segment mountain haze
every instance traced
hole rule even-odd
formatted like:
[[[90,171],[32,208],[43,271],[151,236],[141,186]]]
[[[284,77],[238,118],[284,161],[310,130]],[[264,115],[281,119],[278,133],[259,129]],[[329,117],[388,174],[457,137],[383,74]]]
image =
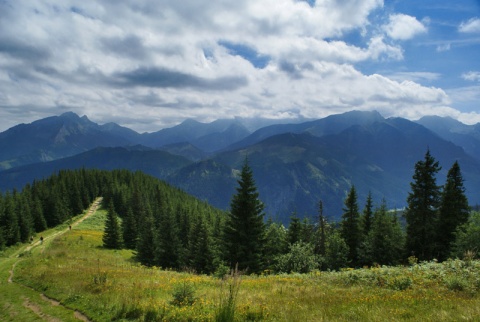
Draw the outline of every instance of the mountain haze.
[[[480,151],[479,126],[468,126],[451,119],[432,117],[413,122],[402,118],[384,118],[377,112],[351,112],[302,123],[270,125],[252,132],[239,119],[221,120],[206,124],[188,120],[173,128],[141,134],[113,123],[98,125],[72,113],[37,121],[29,125],[19,125],[0,134],[0,144],[3,148],[0,162],[5,170],[0,172],[0,189],[18,188],[36,178],[43,178],[60,169],[87,168],[139,170],[162,179],[219,208],[228,209],[231,198],[235,191],[239,171],[247,157],[252,168],[261,199],[265,204],[266,214],[285,223],[294,211],[300,216],[315,217],[319,200],[323,200],[325,215],[335,219],[341,215],[344,199],[352,184],[356,186],[361,208],[370,190],[377,205],[384,197],[389,207],[401,208],[405,206],[415,163],[423,158],[428,148],[443,168],[438,177],[438,184],[443,184],[448,170],[455,161],[459,162],[465,181],[467,195],[472,205],[480,202],[477,192],[480,188],[480,160],[475,151]],[[20,142],[19,147],[14,147],[13,140]]]

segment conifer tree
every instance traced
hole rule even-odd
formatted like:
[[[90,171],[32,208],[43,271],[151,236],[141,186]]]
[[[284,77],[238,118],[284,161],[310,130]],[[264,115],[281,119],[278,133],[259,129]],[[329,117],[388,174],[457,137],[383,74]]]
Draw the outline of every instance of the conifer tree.
[[[47,229],[47,223],[45,219],[43,214],[43,210],[41,202],[39,198],[35,197],[33,201],[32,202],[32,207],[31,211],[33,219],[33,223],[35,232],[39,232]]]
[[[282,224],[276,223],[270,219],[267,221],[266,228],[265,246],[264,250],[265,254],[264,257],[266,266],[271,269],[275,265],[276,257],[287,252],[288,246],[287,235],[287,231]]]
[[[439,216],[439,222],[437,232],[437,239],[439,254],[439,260],[446,260],[450,252],[451,245],[455,238],[454,234],[457,228],[467,222],[469,217],[469,207],[467,198],[465,194],[464,182],[458,162],[456,161],[448,172],[442,195]]]
[[[211,245],[211,237],[207,226],[201,215],[196,220],[191,230],[189,238],[189,265],[198,273],[208,274],[214,271],[213,262],[214,258]]]
[[[138,238],[138,234],[137,223],[134,217],[132,208],[128,208],[128,209],[124,218],[123,219],[123,225],[122,223],[123,231],[123,242],[125,247],[129,249],[135,249],[137,245]]]
[[[372,226],[373,216],[373,200],[371,192],[369,192],[363,212],[362,221],[362,229],[364,236],[367,236]]]
[[[231,203],[231,207],[225,228],[224,238],[227,262],[234,268],[238,263],[238,269],[243,270],[248,270],[249,273],[257,273],[263,269],[263,264],[262,260],[265,232],[265,228],[263,220],[264,215],[263,211],[264,207],[259,199],[259,195],[254,181],[253,174],[246,158],[238,182],[237,192],[233,197]]]
[[[321,200],[319,203],[318,228],[317,233],[315,252],[316,254],[321,256],[324,257],[326,252],[326,235],[327,221],[324,214],[323,213],[323,203]]]
[[[357,200],[357,195],[355,187],[352,185],[349,193],[344,203],[345,207],[343,210],[344,212],[342,216],[340,231],[341,236],[345,241],[349,249],[348,259],[353,266],[357,265],[359,260],[358,255],[358,250],[361,241],[360,218]]]
[[[429,150],[427,150],[424,159],[419,161],[415,165],[415,171],[413,177],[414,181],[410,184],[411,190],[407,199],[407,208],[405,214],[407,226],[406,229],[407,234],[406,249],[408,256],[414,255],[421,260],[432,260],[436,254],[436,231],[438,219],[438,210],[440,199],[440,188],[436,183],[436,175],[441,169],[438,162],[431,155]]]
[[[122,249],[122,239],[121,230],[117,215],[114,209],[113,202],[114,201],[110,201],[106,219],[104,232],[103,239],[103,245],[105,248],[116,249]]]
[[[177,269],[184,265],[184,250],[182,246],[179,234],[179,229],[175,220],[171,209],[165,208],[162,213],[158,218],[157,229],[155,241],[155,262],[159,267]]]
[[[153,217],[150,212],[146,212],[142,219],[140,223],[136,255],[136,259],[144,265],[151,266],[155,265],[155,230]]]
[[[300,241],[302,241],[302,224],[299,217],[294,212],[290,218],[290,222],[288,228],[288,242],[291,246],[292,245]]]
[[[389,213],[388,214],[386,202],[384,199],[379,207],[374,213],[371,230],[367,238],[368,242],[371,246],[371,253],[370,264],[391,265],[397,265],[402,257],[403,245],[403,235],[399,223],[396,219],[396,216]]]

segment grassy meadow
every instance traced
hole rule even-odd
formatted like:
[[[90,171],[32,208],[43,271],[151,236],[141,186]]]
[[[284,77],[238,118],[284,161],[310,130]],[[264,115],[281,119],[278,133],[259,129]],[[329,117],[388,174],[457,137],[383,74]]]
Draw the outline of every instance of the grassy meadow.
[[[62,307],[81,311],[93,321],[131,320],[138,321],[390,321],[480,321],[480,262],[472,260],[465,261],[455,260],[439,263],[414,263],[406,267],[378,267],[336,272],[316,272],[305,274],[251,276],[235,274],[223,278],[144,267],[132,260],[133,252],[125,250],[119,251],[102,249],[103,222],[106,214],[105,210],[98,210],[96,214],[69,230],[28,251],[21,253],[14,270],[14,283],[6,284],[7,274],[5,266],[10,269],[14,262],[12,256],[5,255],[0,259],[9,265],[0,265],[1,282],[0,286],[6,290],[0,296],[4,319],[33,321],[39,317],[29,310],[14,313],[11,307],[20,306],[25,307],[25,303],[9,303],[9,296],[23,301],[27,298],[39,297],[40,293],[60,302],[64,306],[54,306],[44,301],[41,305],[46,315],[68,322],[74,316]],[[28,314],[24,318],[18,319],[18,314]],[[11,286],[17,287],[15,291],[6,289]]]

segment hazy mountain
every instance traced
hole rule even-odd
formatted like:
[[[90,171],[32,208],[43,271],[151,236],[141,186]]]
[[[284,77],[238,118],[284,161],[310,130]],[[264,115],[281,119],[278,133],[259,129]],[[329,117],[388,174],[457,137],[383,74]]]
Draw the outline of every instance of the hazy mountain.
[[[49,161],[70,156],[93,149],[100,146],[109,147],[136,144],[135,140],[139,137],[138,133],[111,123],[101,126],[89,120],[86,116],[80,117],[73,113],[69,112],[59,116],[55,116],[39,120],[29,124],[21,124],[11,128],[4,132],[0,133],[0,169],[6,169],[30,163]]]
[[[377,122],[353,125],[338,133],[316,137],[309,133],[286,133],[272,136],[262,141],[244,148],[218,154],[211,160],[217,165],[222,164],[239,171],[247,155],[254,174],[260,196],[265,205],[268,214],[285,222],[292,213],[296,212],[301,216],[315,216],[319,199],[324,202],[325,214],[337,219],[341,214],[344,198],[353,183],[359,192],[360,208],[370,190],[378,204],[384,197],[390,207],[405,207],[415,163],[423,158],[428,148],[443,167],[438,179],[438,184],[443,184],[447,171],[457,159],[459,162],[466,180],[467,193],[472,203],[477,203],[479,199],[477,192],[480,187],[480,164],[457,146],[443,139],[424,127],[404,119],[396,118],[386,120],[382,118]],[[205,162],[191,165],[169,177],[169,181],[190,193],[210,201],[217,207],[228,208],[230,200],[224,196],[226,191],[231,195],[234,191],[231,186],[235,172],[222,167],[209,167],[207,171],[202,171],[205,167]],[[230,178],[223,181],[218,178]]]
[[[147,146],[154,147],[160,147],[176,143],[188,142],[206,152],[212,152],[225,147],[246,137],[250,133],[237,119],[225,120],[218,120],[211,123],[201,123],[191,119],[187,119],[182,123],[174,127],[161,130],[157,132],[143,134],[141,143]]]
[[[184,149],[179,151],[180,155],[196,160],[207,155],[205,151],[212,151],[223,148],[247,136],[250,132],[237,120],[220,120],[210,123],[201,123],[191,120],[187,120],[179,125],[171,128],[152,133],[140,134],[134,131],[114,123],[99,125],[89,120],[86,116],[80,117],[74,113],[68,112],[58,116],[53,116],[27,124],[21,124],[0,133],[0,171],[23,165],[60,159],[90,150],[99,147],[117,147],[141,144],[149,147],[156,148],[162,147],[164,150],[175,151],[171,144],[189,144],[195,146],[188,151]]]
[[[425,116],[416,122],[433,131],[441,137],[462,147],[469,154],[480,160],[480,123],[473,125],[467,125],[449,117]]]
[[[231,197],[235,191],[237,176],[247,155],[262,199],[265,204],[267,214],[286,222],[293,211],[302,216],[316,216],[318,200],[323,200],[326,215],[336,219],[341,215],[344,197],[353,183],[357,187],[361,209],[369,190],[378,204],[384,197],[390,207],[405,207],[415,163],[423,158],[427,148],[443,167],[437,182],[442,185],[448,170],[457,159],[466,180],[467,194],[472,205],[480,202],[480,161],[468,153],[479,148],[476,126],[466,126],[445,119],[425,120],[416,123],[400,118],[386,119],[376,112],[360,112],[356,111],[298,124],[273,125],[258,130],[246,137],[248,131],[239,120],[222,120],[206,124],[189,120],[175,127],[147,135],[134,132],[114,124],[97,125],[86,118],[70,114],[38,121],[28,125],[20,125],[0,134],[0,142],[8,151],[1,152],[20,155],[15,162],[33,162],[39,158],[44,161],[57,156],[54,152],[69,148],[70,154],[76,149],[87,149],[89,144],[129,144],[129,148],[99,148],[70,157],[46,163],[14,168],[0,173],[0,188],[21,187],[24,183],[49,175],[56,170],[84,167],[107,169],[121,168],[143,171],[162,179],[220,208],[228,209]],[[21,148],[6,144],[5,137],[22,143]],[[161,146],[162,152],[138,144],[138,142]],[[228,144],[230,148],[216,153],[206,153]],[[458,146],[468,141],[472,144],[469,151],[465,145]],[[455,144],[453,138],[463,138]],[[47,148],[39,150],[43,143]],[[430,121],[426,126],[419,123]],[[52,134],[58,140],[51,140]],[[237,144],[230,144],[237,138]]]
[[[259,142],[267,138],[278,134],[287,133],[309,133],[316,136],[321,136],[329,134],[336,134],[353,125],[368,125],[377,122],[383,122],[384,118],[376,111],[368,112],[352,111],[342,114],[332,115],[322,119],[302,123],[288,124],[281,124],[271,125],[260,129],[243,139],[224,149],[227,150],[233,150],[251,145]]]
[[[0,172],[0,190],[5,190],[14,188],[21,189],[26,183],[30,183],[35,179],[45,178],[58,171],[64,169],[69,169],[92,168],[105,170],[122,169],[127,169],[133,171],[141,171],[156,177],[162,179],[181,168],[188,165],[192,162],[183,157],[171,154],[165,151],[153,150],[149,148],[141,146],[127,147],[99,147],[89,151],[73,156],[53,161],[21,166]]]

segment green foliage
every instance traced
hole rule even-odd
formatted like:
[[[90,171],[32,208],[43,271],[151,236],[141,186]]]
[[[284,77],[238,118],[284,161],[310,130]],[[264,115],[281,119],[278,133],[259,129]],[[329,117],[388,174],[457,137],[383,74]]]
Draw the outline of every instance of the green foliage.
[[[402,229],[396,215],[387,211],[386,201],[383,201],[380,207],[374,212],[371,229],[365,240],[363,249],[364,249],[363,259],[366,265],[378,264],[383,265],[396,265],[401,262],[404,248],[404,237]]]
[[[280,273],[308,273],[319,267],[317,258],[314,253],[313,245],[309,243],[299,242],[289,246],[289,253],[279,256],[276,261],[275,270]]]
[[[214,322],[231,322],[235,321],[236,307],[238,299],[238,295],[240,288],[241,280],[241,276],[237,268],[234,270],[232,270],[230,276],[223,280],[221,285],[219,298],[215,312],[214,317]]]
[[[272,269],[276,262],[276,258],[280,255],[285,253],[288,247],[287,236],[287,231],[283,225],[278,223],[275,223],[270,220],[267,223],[265,239],[264,256],[265,263],[267,268]]]
[[[232,197],[231,207],[224,232],[225,257],[228,263],[233,267],[237,265],[240,270],[248,270],[249,273],[259,273],[264,267],[262,256],[263,252],[265,232],[263,205],[259,198],[252,171],[248,164],[248,160],[246,158],[238,182],[237,193]]]
[[[455,233],[455,239],[452,246],[452,250],[451,255],[457,258],[463,258],[465,254],[470,253],[470,257],[474,256],[478,256],[477,254],[480,250],[480,212],[472,212],[468,222],[458,227]]]
[[[343,210],[340,232],[343,239],[344,239],[349,250],[348,255],[348,259],[352,265],[356,265],[359,263],[358,250],[361,241],[361,237],[360,217],[358,208],[356,188],[352,185],[349,193],[345,201],[345,207]]]
[[[437,239],[439,255],[439,260],[446,260],[451,251],[451,247],[455,238],[454,234],[458,227],[464,224],[468,221],[469,211],[468,201],[465,195],[465,189],[463,183],[464,182],[458,162],[456,161],[448,172],[446,182],[442,194],[441,204],[439,212],[439,220],[437,232]]]
[[[121,230],[117,215],[114,209],[113,203],[114,202],[110,201],[107,214],[103,238],[103,245],[105,248],[116,249],[122,249],[122,244],[123,238],[122,240]]]
[[[441,168],[438,162],[431,155],[428,149],[423,160],[419,161],[415,164],[415,171],[411,185],[411,191],[408,196],[407,201],[408,205],[405,214],[407,225],[406,231],[407,235],[407,239],[406,247],[407,255],[414,255],[421,260],[430,260],[434,258],[436,254],[436,230],[438,226],[438,210],[440,203],[440,188],[436,183],[436,175]]]
[[[326,243],[326,252],[324,260],[326,268],[332,270],[337,270],[344,267],[347,267],[349,263],[348,257],[349,253],[349,249],[347,244],[338,231],[334,230],[328,233]]]
[[[189,306],[193,305],[197,298],[195,296],[195,289],[193,285],[184,281],[184,282],[178,285],[176,285],[173,291],[173,298],[170,304],[181,307],[184,306]]]

